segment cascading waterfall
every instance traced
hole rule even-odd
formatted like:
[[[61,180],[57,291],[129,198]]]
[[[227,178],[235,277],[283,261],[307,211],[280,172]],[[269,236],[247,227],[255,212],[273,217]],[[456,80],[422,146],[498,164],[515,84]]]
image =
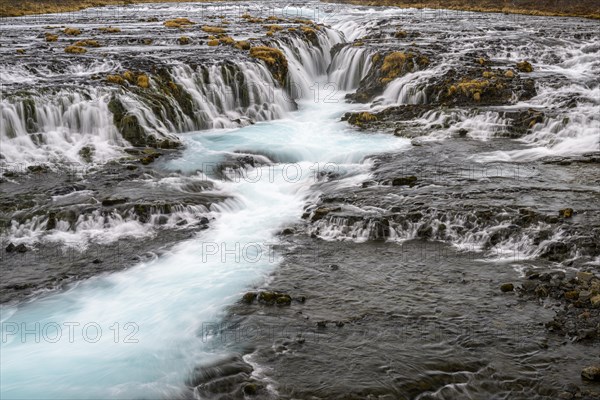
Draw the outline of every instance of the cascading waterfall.
[[[365,48],[349,46],[346,46],[334,55],[333,59],[328,69],[329,79],[336,85],[336,89],[346,91],[352,90],[357,88],[360,82],[367,74],[371,66],[372,51]]]
[[[96,148],[96,157],[100,160],[106,160],[119,154],[117,148],[125,144],[112,121],[112,117],[107,106],[109,95],[106,91],[92,89],[84,90],[63,89],[53,94],[32,95],[25,98],[4,99],[0,103],[1,124],[0,133],[3,160],[10,163],[27,163],[53,161],[79,161],[78,151],[84,146],[91,145]]]
[[[204,67],[200,67],[195,71],[186,65],[179,65],[174,67],[171,72],[176,82],[184,87],[193,96],[195,108],[195,129],[231,128],[240,125],[234,121],[240,119],[258,121],[263,121],[281,118],[289,111],[293,110],[294,102],[282,90],[278,88],[271,75],[264,65],[255,63],[244,62],[242,63],[215,65]]]
[[[233,199],[211,206],[217,220],[194,240],[179,244],[166,256],[119,273],[87,280],[66,290],[17,306],[4,306],[2,311],[3,333],[8,339],[2,343],[2,397],[90,398],[175,397],[184,389],[184,383],[194,366],[218,356],[219,348],[210,342],[205,326],[218,322],[226,305],[232,303],[250,282],[261,282],[278,262],[278,257],[270,249],[280,228],[299,221],[306,199],[317,196],[321,185],[354,186],[368,177],[369,164],[363,162],[368,154],[409,147],[408,140],[382,134],[362,135],[347,127],[338,117],[351,107],[340,100],[341,92],[330,103],[310,92],[311,84],[323,85],[327,82],[326,72],[330,62],[331,36],[319,34],[319,47],[312,48],[300,39],[277,43],[288,57],[291,82],[298,85],[306,99],[300,101],[300,110],[280,122],[264,122],[234,130],[214,130],[187,137],[187,148],[181,158],[173,160],[167,167],[190,172],[202,168],[203,163],[220,161],[243,154],[267,154],[269,159],[284,162],[249,168],[243,179],[232,175],[224,182],[204,175],[189,179],[211,180],[218,191],[234,195]],[[263,66],[253,64],[241,69],[243,80],[216,66],[203,75],[184,66],[176,66],[172,73],[176,82],[189,89],[196,104],[217,121],[213,127],[231,126],[218,116],[222,110],[229,118],[244,115],[254,118],[280,116],[292,108],[288,103],[280,103],[272,115],[245,106],[265,101],[266,92],[259,86],[248,91],[246,98],[237,83],[264,80],[267,72]],[[45,338],[38,344],[9,333],[15,324],[26,329],[36,329],[37,322]],[[331,182],[321,181],[318,171],[333,167],[343,178]],[[93,219],[77,222],[82,229],[93,230],[97,223]],[[82,323],[75,326],[72,343],[67,336],[70,322]],[[207,90],[206,85],[220,88],[227,84],[232,91]],[[137,114],[142,123],[150,125],[154,122],[142,114]],[[40,376],[32,383],[30,376]]]

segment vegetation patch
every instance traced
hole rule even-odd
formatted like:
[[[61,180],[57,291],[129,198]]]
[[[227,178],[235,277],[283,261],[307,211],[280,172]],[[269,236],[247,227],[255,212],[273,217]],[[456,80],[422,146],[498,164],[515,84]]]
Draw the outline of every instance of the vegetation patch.
[[[519,62],[515,65],[518,71],[528,73],[533,72],[533,66],[527,61],[521,61],[523,62]]]
[[[283,27],[279,25],[275,24],[271,24],[273,25],[264,25],[264,28],[270,31],[279,31],[283,30]]]
[[[207,33],[222,34],[226,32],[226,30],[222,28],[213,26],[206,26],[206,25],[202,27],[201,30]]]
[[[65,52],[67,53],[78,54],[82,54],[87,52],[87,50],[83,47],[72,45],[65,47]]]
[[[283,86],[287,77],[288,67],[287,59],[281,50],[275,48],[264,46],[258,46],[250,48],[250,56],[257,59],[261,60],[266,63],[267,66],[277,81]]]
[[[45,33],[45,40],[48,42],[56,42],[58,39],[58,35],[53,34],[49,33]]]
[[[101,47],[100,43],[98,41],[90,39],[86,39],[86,40],[77,41],[74,45],[74,46],[85,47]]]
[[[421,67],[425,67],[429,65],[429,59],[424,56],[417,56],[416,54],[409,52],[394,52],[385,56],[381,69],[381,83],[388,83],[394,79],[414,70],[416,66]]]
[[[178,43],[181,45],[186,45],[190,43],[191,41],[189,37],[185,36],[181,36],[178,40]]]
[[[250,42],[246,41],[238,41],[235,43],[235,47],[242,50],[250,50],[251,46]]]
[[[301,31],[309,41],[315,45],[318,45],[318,39],[316,31],[314,28],[305,26],[301,26],[300,29]]]
[[[177,19],[168,20],[163,23],[164,26],[170,28],[183,28],[188,27],[195,24],[196,23],[192,21],[187,18],[175,18]]]
[[[126,71],[121,75],[108,75],[106,79],[107,82],[120,85],[125,85],[128,83],[132,85],[137,85],[138,87],[146,89],[150,87],[150,79],[146,74],[142,73],[135,73],[131,71]]]
[[[125,85],[126,83],[126,81],[122,76],[118,75],[108,75],[106,79],[107,82],[120,85]]]
[[[63,31],[66,35],[71,36],[76,36],[81,34],[81,30],[76,28],[67,28]]]
[[[219,43],[223,45],[234,45],[236,41],[231,37],[229,36],[223,36],[219,38]]]
[[[109,26],[110,27],[104,27],[98,28],[98,30],[104,33],[117,33],[121,32],[121,29],[117,27],[113,27]]]

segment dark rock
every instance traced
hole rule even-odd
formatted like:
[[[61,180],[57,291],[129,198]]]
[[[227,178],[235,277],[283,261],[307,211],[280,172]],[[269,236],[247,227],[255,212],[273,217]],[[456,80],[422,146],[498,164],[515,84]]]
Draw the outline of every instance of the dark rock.
[[[26,244],[20,244],[15,247],[15,251],[19,253],[24,253],[29,250],[28,249],[25,245]]]
[[[243,388],[243,392],[244,394],[249,396],[253,396],[257,395],[258,391],[258,387],[257,384],[253,383],[247,383]]]
[[[505,283],[501,285],[500,288],[502,292],[510,292],[514,290],[514,285],[511,283]]]
[[[28,171],[34,173],[43,173],[48,172],[49,168],[47,166],[43,165],[33,165],[27,167]]]
[[[292,300],[291,296],[287,294],[278,292],[266,291],[261,291],[258,295],[258,301],[267,305],[272,305],[276,304],[281,306],[286,305],[290,305]]]
[[[600,381],[600,366],[589,366],[584,368],[583,367],[581,374],[582,379],[592,381]]]
[[[573,216],[574,212],[575,211],[571,208],[567,208],[559,210],[559,216],[565,218],[570,218]]]
[[[246,303],[247,304],[252,304],[255,299],[256,299],[257,295],[255,292],[248,292],[242,296],[242,302]]]
[[[84,146],[79,150],[79,154],[82,160],[87,163],[91,163],[92,162],[93,152],[93,148],[89,146]]]
[[[16,247],[12,242],[10,243],[9,243],[5,249],[5,250],[7,253],[11,253],[11,252],[15,251]]]
[[[565,259],[568,255],[570,248],[566,243],[560,242],[550,242],[545,248],[541,255],[540,253],[540,258],[544,258],[550,261],[561,261]]]
[[[327,215],[328,214],[332,212],[340,211],[342,209],[338,207],[336,208],[319,207],[313,212],[311,220],[313,222],[321,219]]]
[[[417,181],[417,177],[415,176],[409,176],[405,177],[401,177],[395,178],[392,181],[392,186],[408,186],[413,187]]]
[[[417,230],[417,237],[424,239],[432,238],[433,234],[433,229],[430,225],[426,224],[422,224]]]
[[[105,206],[112,206],[126,203],[128,200],[128,198],[107,198],[102,201],[102,205]]]
[[[533,72],[533,68],[531,64],[527,61],[521,61],[523,62],[519,62],[515,65],[518,71],[528,73]]]
[[[46,225],[46,230],[52,230],[56,228],[57,221],[56,220],[56,214],[52,212],[48,214],[48,219]]]

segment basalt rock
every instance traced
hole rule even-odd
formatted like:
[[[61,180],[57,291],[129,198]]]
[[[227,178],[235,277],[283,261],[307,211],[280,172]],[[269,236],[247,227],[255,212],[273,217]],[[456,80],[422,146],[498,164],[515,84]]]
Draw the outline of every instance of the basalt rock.
[[[518,75],[508,77],[499,70],[488,70],[484,68],[471,67],[463,70],[451,69],[442,76],[429,83],[425,89],[426,94],[431,103],[448,106],[485,105],[496,105],[511,104],[517,101],[529,99],[537,94],[533,79],[523,79]]]
[[[380,95],[388,84],[393,80],[415,71],[427,68],[431,62],[428,57],[416,51],[401,52],[397,51],[382,54],[378,53],[371,58],[373,64],[367,75],[361,82],[356,92],[352,94],[348,94],[346,98],[352,101],[360,103],[365,103],[371,101],[375,96]]]

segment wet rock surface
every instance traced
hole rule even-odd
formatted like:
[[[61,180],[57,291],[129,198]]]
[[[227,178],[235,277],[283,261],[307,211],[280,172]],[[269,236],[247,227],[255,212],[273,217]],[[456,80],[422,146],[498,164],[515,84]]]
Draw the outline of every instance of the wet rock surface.
[[[15,302],[44,290],[54,290],[72,282],[105,272],[122,269],[164,253],[173,244],[193,236],[196,231],[206,229],[210,223],[208,218],[211,205],[223,201],[226,196],[208,192],[214,185],[209,181],[199,182],[191,177],[181,176],[144,163],[149,149],[127,149],[131,157],[103,166],[86,166],[74,164],[68,168],[11,169],[0,184],[0,219],[3,235],[12,234],[12,238],[3,237],[0,252],[3,273],[1,302]],[[176,176],[180,182],[179,191],[165,186],[161,189],[161,183]],[[167,157],[175,156],[172,150],[151,150],[151,154]],[[106,229],[104,235],[94,236],[96,225]],[[130,231],[120,228],[124,221],[128,221]]]
[[[273,379],[275,394],[265,394],[265,398],[408,398],[443,390],[458,396],[464,390],[483,390],[518,398],[556,399],[568,394],[574,398],[593,399],[599,391],[580,379],[583,368],[594,363],[597,357],[587,350],[590,342],[572,342],[561,335],[550,334],[543,324],[553,319],[554,311],[515,294],[501,292],[496,282],[519,281],[518,274],[510,268],[501,268],[480,258],[476,253],[459,252],[440,242],[412,241],[397,244],[333,242],[297,235],[280,246],[286,260],[274,275],[271,285],[294,296],[305,296],[305,302],[292,302],[290,307],[262,307],[258,313],[255,304],[240,303],[231,307],[222,332],[215,340],[255,363],[269,366],[268,379]],[[525,358],[534,357],[538,366],[544,366],[544,374],[527,375]],[[320,388],[314,388],[313,369],[320,370]],[[444,357],[436,353],[439,346],[445,348]],[[364,274],[365,265],[369,265],[369,275]],[[420,348],[418,355],[410,349]],[[563,277],[549,272],[550,277]]]

